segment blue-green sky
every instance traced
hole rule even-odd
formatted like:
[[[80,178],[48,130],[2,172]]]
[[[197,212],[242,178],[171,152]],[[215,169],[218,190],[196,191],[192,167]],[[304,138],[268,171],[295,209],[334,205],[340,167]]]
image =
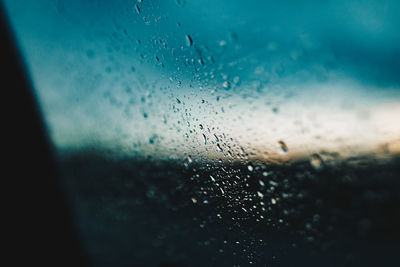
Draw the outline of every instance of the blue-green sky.
[[[225,136],[227,145],[247,147],[256,154],[271,150],[277,140],[284,139],[300,150],[313,150],[314,146],[320,148],[322,143],[359,147],[371,142],[375,146],[386,140],[398,140],[400,130],[394,126],[399,125],[400,77],[400,1],[292,1],[180,0],[107,1],[85,0],[4,0],[5,5],[54,144],[57,148],[79,147],[88,145],[113,146],[132,152],[156,155],[180,155],[194,149],[208,153],[215,153],[214,134]],[[204,146],[204,134],[209,142]],[[315,137],[324,136],[324,141]]]

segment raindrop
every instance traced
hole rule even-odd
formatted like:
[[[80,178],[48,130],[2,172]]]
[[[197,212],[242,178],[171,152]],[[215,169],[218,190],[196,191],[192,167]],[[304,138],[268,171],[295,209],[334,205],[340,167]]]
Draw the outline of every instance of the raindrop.
[[[218,150],[216,151],[221,152],[223,152],[223,150],[220,145],[221,144],[217,144]]]
[[[186,35],[186,45],[188,46],[192,46],[193,44],[193,40],[190,35]]]
[[[211,175],[210,174],[210,178],[212,182],[216,182],[215,178]]]
[[[274,181],[270,180],[269,183],[270,184],[273,186],[278,186],[278,183]]]
[[[265,183],[261,180],[259,180],[259,184],[263,187],[265,186]]]
[[[257,195],[261,198],[263,198],[263,196],[264,196],[261,192],[257,191]]]
[[[200,65],[204,66],[205,65],[203,59],[201,58],[199,58],[198,61]]]
[[[229,81],[224,81],[222,85],[224,87],[222,88],[229,89],[230,89],[231,86]]]
[[[191,199],[194,204],[197,203],[197,199],[196,199],[192,197]]]
[[[276,199],[272,198],[271,197],[271,202],[274,206],[276,203]]]
[[[278,143],[280,147],[280,149],[279,153],[282,154],[286,154],[288,152],[288,148],[284,141],[280,140]]]
[[[310,159],[310,163],[313,168],[317,171],[319,171],[323,169],[324,165],[324,164],[321,157],[317,154],[313,154]]]
[[[250,172],[253,172],[254,168],[250,163],[247,167]]]
[[[192,163],[193,161],[190,155],[189,154],[187,158],[188,162],[188,163]]]
[[[141,11],[138,5],[135,5],[135,8],[138,14],[140,14]]]
[[[207,144],[207,138],[205,134],[202,134],[204,139],[204,144]]]

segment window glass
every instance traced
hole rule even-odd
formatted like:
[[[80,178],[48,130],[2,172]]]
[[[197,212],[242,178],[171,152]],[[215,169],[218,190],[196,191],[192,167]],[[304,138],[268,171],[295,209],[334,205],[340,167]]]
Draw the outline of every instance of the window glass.
[[[127,0],[102,1],[98,0],[4,0],[5,5],[56,153],[60,171],[85,249],[96,266],[160,266],[167,263],[182,266],[286,266],[300,263],[315,266],[335,262],[339,265],[374,265],[377,258],[395,261],[394,249],[400,244],[400,220],[397,208],[399,202],[400,100],[400,1],[295,1]]]

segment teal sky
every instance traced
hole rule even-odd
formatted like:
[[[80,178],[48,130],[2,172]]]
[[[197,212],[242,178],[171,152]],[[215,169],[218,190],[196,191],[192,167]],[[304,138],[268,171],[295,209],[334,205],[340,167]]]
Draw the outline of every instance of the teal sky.
[[[351,146],[344,154],[373,148],[400,138],[400,41],[400,1],[294,1],[234,1],[174,0],[156,1],[36,0],[3,0],[10,19],[53,142],[57,148],[77,148],[89,145],[112,147],[131,153],[157,156],[180,157],[194,150],[200,155],[219,156],[214,134],[224,140],[224,154],[244,147],[260,157],[276,153],[276,141],[283,139],[300,153],[321,149],[334,149]]]

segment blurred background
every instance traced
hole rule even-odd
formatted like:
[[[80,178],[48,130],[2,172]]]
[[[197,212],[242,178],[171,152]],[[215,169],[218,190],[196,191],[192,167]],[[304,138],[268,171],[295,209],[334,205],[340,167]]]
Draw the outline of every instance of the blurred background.
[[[396,254],[400,246],[399,183],[400,124],[400,5],[398,1],[298,1],[120,0],[111,1],[93,0],[2,0],[3,5],[44,123],[62,186],[82,248],[94,266],[281,266],[399,266]]]

